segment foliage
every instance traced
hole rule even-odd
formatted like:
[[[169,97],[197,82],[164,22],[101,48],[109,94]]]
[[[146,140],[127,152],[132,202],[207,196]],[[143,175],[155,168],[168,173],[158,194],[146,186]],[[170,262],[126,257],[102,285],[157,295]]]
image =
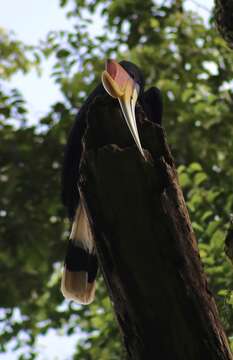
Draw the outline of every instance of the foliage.
[[[1,79],[7,79],[13,74],[17,71],[22,70],[25,74],[33,66],[40,64],[40,57],[37,51],[30,46],[24,44],[16,39],[15,35],[11,32],[7,32],[2,28],[0,26],[0,73]]]
[[[210,286],[216,297],[223,322],[229,337],[233,336],[233,301],[231,291],[233,287],[233,272],[223,253],[225,232],[233,205],[232,185],[233,129],[231,124],[233,93],[230,81],[233,77],[233,56],[215,30],[211,22],[207,28],[197,14],[183,10],[182,3],[172,0],[160,3],[147,0],[107,1],[61,0],[60,4],[66,9],[66,5],[73,7],[66,15],[76,20],[73,31],[51,32],[40,47],[30,51],[38,56],[55,56],[56,60],[52,74],[65,97],[64,103],[55,103],[44,119],[38,119],[38,126],[27,126],[26,104],[20,94],[0,83],[0,152],[0,203],[1,275],[0,288],[2,312],[1,322],[4,327],[1,337],[1,350],[11,339],[16,338],[16,347],[21,347],[25,342],[31,346],[31,358],[35,357],[34,341],[39,334],[45,334],[50,328],[63,329],[69,337],[79,325],[85,333],[84,339],[76,346],[76,359],[116,359],[123,358],[117,327],[102,280],[99,284],[96,303],[87,308],[64,303],[59,290],[61,264],[64,255],[69,226],[59,198],[60,188],[60,169],[65,141],[75,114],[86,96],[100,79],[105,57],[127,58],[135,62],[144,69],[147,86],[156,85],[162,89],[164,101],[164,124],[173,153],[178,166],[180,179],[198,241],[201,255]],[[35,55],[32,61],[25,57],[24,45],[3,35],[1,39],[4,51],[1,55],[0,69],[4,68],[4,73],[7,78],[20,69],[26,72],[35,62]],[[97,14],[103,19],[103,30],[94,35],[90,31]],[[15,316],[16,308],[20,315],[20,322]]]

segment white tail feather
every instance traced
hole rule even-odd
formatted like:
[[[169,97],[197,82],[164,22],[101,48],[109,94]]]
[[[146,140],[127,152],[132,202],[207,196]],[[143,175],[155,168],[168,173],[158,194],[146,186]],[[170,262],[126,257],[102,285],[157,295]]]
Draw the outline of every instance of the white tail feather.
[[[64,267],[61,285],[61,291],[64,297],[68,299],[73,300],[81,304],[89,304],[94,300],[95,294],[95,281],[92,283],[88,283],[87,278],[87,273],[85,272],[73,272],[69,271]]]
[[[93,252],[94,246],[94,240],[92,235],[90,226],[89,222],[84,206],[80,200],[80,203],[76,211],[75,218],[72,227],[70,237],[75,243],[77,242],[79,246],[85,249],[89,252]]]
[[[70,271],[64,266],[62,277],[61,286],[61,291],[64,297],[68,299],[73,300],[81,304],[87,304],[91,303],[94,299],[95,293],[95,281],[91,283],[88,282],[88,273],[84,271]],[[76,212],[74,222],[73,221],[70,237],[70,239],[76,246],[81,248],[92,254],[95,253],[95,246],[94,241],[89,223],[85,209],[81,200]]]

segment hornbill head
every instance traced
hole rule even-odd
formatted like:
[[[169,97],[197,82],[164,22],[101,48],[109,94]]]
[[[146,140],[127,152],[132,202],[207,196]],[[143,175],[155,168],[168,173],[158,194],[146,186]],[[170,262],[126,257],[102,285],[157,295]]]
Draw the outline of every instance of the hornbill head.
[[[143,77],[141,71],[133,64],[129,62],[125,61],[118,63],[113,60],[107,60],[105,70],[102,74],[102,82],[105,89],[109,95],[113,97],[118,99],[125,119],[130,131],[139,150],[145,160],[145,156],[141,145],[137,128],[136,120],[135,115],[135,108],[136,104],[139,94],[143,91],[144,83]]]

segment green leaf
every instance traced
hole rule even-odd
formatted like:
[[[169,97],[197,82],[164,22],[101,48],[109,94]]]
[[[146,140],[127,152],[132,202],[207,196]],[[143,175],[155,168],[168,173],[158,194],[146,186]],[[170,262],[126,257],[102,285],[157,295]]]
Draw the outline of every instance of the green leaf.
[[[66,49],[59,49],[61,50],[57,51],[56,56],[59,58],[65,58],[69,56],[70,55],[70,51]]]
[[[190,164],[188,168],[189,172],[192,173],[197,172],[201,172],[203,171],[202,166],[198,163],[194,162]]]
[[[200,172],[200,173],[195,174],[194,178],[194,182],[196,185],[200,185],[204,183],[208,178],[208,177],[204,172]]]
[[[183,188],[187,187],[191,184],[191,180],[188,175],[187,173],[181,173],[179,176],[179,181],[181,185]]]
[[[225,237],[225,233],[222,230],[218,229],[212,236],[211,241],[211,245],[215,247],[216,248],[223,247]]]

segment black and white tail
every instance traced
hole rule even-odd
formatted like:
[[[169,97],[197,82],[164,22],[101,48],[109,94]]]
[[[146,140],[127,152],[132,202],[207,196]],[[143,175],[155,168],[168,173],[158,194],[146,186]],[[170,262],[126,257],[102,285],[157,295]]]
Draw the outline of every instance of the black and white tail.
[[[74,221],[73,223],[67,250],[61,284],[62,295],[68,299],[73,300],[81,304],[89,304],[94,300],[95,292],[95,281],[98,269],[98,265],[94,241],[87,216],[81,201],[76,212]]]

